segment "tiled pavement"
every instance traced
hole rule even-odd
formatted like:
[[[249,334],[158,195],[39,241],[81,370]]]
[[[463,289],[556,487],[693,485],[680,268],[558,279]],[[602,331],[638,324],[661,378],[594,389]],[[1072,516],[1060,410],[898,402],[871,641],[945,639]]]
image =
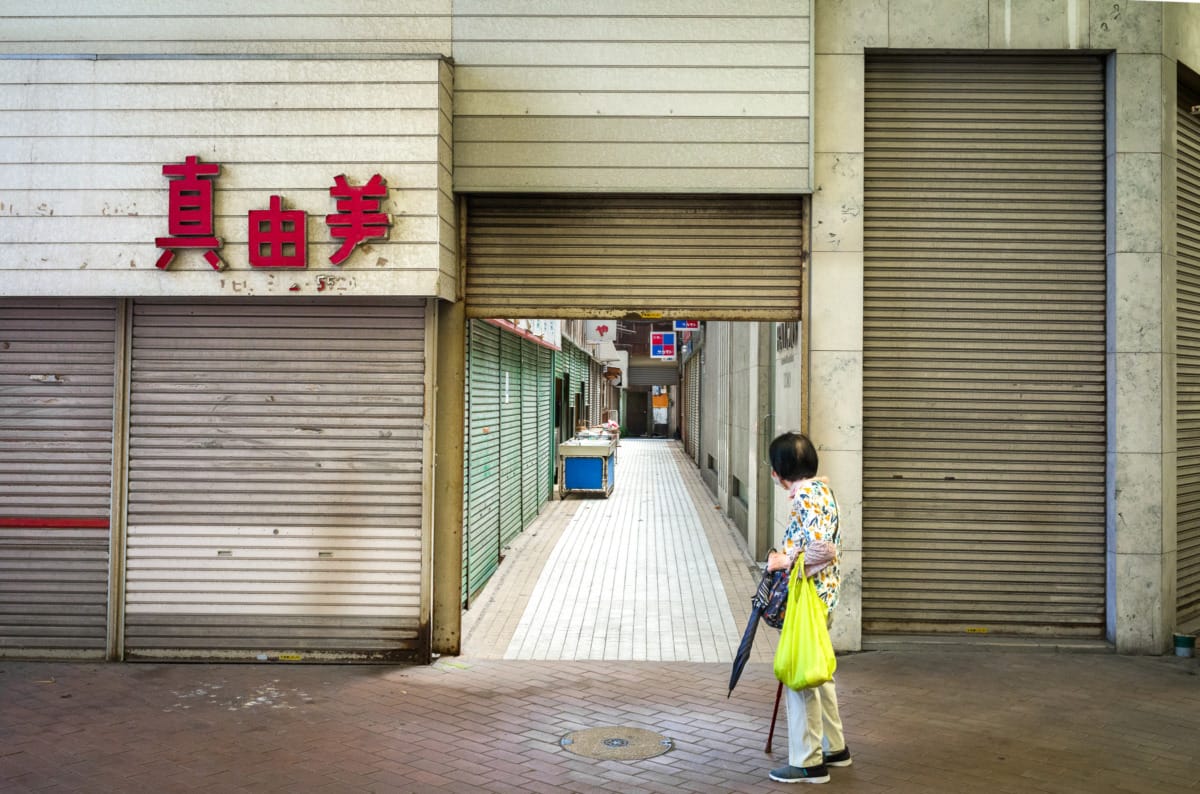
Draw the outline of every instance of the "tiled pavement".
[[[762,629],[756,656],[731,699],[726,699],[728,662],[503,659],[539,589],[539,573],[587,501],[568,499],[550,505],[510,552],[497,578],[467,614],[465,654],[427,667],[43,663],[0,661],[0,792],[117,792],[757,792],[784,788],[767,780],[766,770],[786,760],[786,726],[781,713],[772,756],[763,752],[775,689],[769,661],[774,632]],[[1039,651],[923,647],[841,655],[838,679],[842,710],[855,765],[833,771],[829,792],[1200,792],[1200,660]],[[754,577],[725,520],[713,509],[694,472],[684,463],[674,468],[692,500],[739,635]],[[604,726],[647,728],[673,740],[673,750],[642,761],[598,761],[567,753],[558,742],[569,731]],[[676,650],[673,623],[652,629],[673,634],[657,646]],[[624,649],[623,621],[604,633]],[[599,645],[593,640],[576,646],[590,655]],[[709,602],[697,615],[723,609]]]
[[[726,592],[695,504],[686,486],[684,471],[698,482],[694,465],[685,469],[678,465],[679,446],[665,441],[627,439],[621,442],[617,459],[620,487],[608,498],[571,498],[575,511],[542,569],[503,658],[541,660],[623,660],[731,662],[743,628],[735,623]],[[739,573],[752,582],[747,557]]]

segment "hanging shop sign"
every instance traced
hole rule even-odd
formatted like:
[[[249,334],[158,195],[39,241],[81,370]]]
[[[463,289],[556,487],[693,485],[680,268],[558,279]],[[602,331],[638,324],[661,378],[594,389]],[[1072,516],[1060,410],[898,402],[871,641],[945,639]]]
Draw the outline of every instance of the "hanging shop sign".
[[[674,320],[674,330],[679,331],[684,331],[698,329],[699,327],[699,321],[691,320]]]
[[[676,360],[676,336],[675,332],[651,332],[650,355],[651,359],[670,360]]]
[[[600,344],[604,342],[616,342],[616,321],[612,320],[589,320],[584,322],[584,340],[585,344]]]
[[[226,267],[219,253],[224,243],[215,233],[213,205],[214,183],[220,172],[220,164],[201,162],[198,156],[187,156],[183,162],[163,165],[161,173],[169,179],[168,236],[156,238],[155,245],[163,251],[155,265],[165,271],[179,250],[202,250],[204,259],[216,271]],[[369,240],[388,239],[392,218],[380,208],[389,191],[381,175],[375,173],[365,184],[353,186],[343,174],[335,176],[328,192],[335,200],[335,212],[324,217],[330,238],[341,243],[329,258],[330,264],[341,265],[357,246]],[[300,209],[286,209],[282,196],[270,195],[267,209],[255,209],[248,212],[249,264],[254,268],[306,268],[308,263],[307,248],[307,212]]]

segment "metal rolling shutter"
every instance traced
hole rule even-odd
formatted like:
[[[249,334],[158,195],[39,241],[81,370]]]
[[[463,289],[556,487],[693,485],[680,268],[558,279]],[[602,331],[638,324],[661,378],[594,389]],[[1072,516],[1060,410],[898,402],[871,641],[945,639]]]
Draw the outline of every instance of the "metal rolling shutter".
[[[668,316],[719,319],[795,320],[799,317],[803,243],[803,198],[797,197],[598,195],[480,195],[468,197],[466,303],[470,317],[543,317],[580,318],[654,311]]]
[[[700,374],[699,365],[700,357],[698,353],[692,356],[685,364],[685,374],[687,409],[687,429],[686,450],[690,458],[698,463],[698,450],[700,427]]]
[[[522,528],[522,368],[521,351],[522,339],[514,334],[501,331],[500,432],[500,543],[502,548],[521,532]]]
[[[655,385],[666,386],[679,385],[680,379],[678,366],[673,363],[664,363],[662,364],[648,364],[630,365],[629,372],[628,386],[633,387],[651,386]]]
[[[587,357],[581,350],[572,345],[570,349],[570,371],[573,393],[579,395],[580,402],[578,406],[580,413],[578,418],[587,420],[582,412],[585,406],[588,382]]]
[[[114,410],[114,381],[117,329],[116,304],[112,301],[1,300],[0,305],[0,656],[61,656],[103,658],[106,648]]]
[[[1177,115],[1177,212],[1176,365],[1177,432],[1177,543],[1176,625],[1183,625],[1200,619],[1200,120],[1189,112],[1189,108],[1200,103],[1200,93],[1180,84]]]
[[[527,340],[521,340],[521,365],[522,375],[520,399],[521,403],[521,484],[522,528],[528,525],[537,515],[541,505],[539,497],[539,484],[541,469],[539,464],[538,447],[541,433],[538,418],[538,392],[541,379],[538,365],[537,344]]]
[[[473,597],[488,580],[499,564],[500,546],[500,329],[481,321],[469,321],[468,393],[467,398],[469,425],[466,454],[468,465],[465,500],[465,517],[464,562],[467,598]]]
[[[258,300],[239,302],[137,302],[134,308],[130,432],[126,645],[128,658],[256,659],[260,655],[328,661],[415,660],[428,655],[422,599],[425,315],[424,303]]]
[[[1102,62],[1096,57],[868,56],[866,75],[864,400],[863,624],[864,632],[989,632],[998,634],[1103,637],[1105,615],[1105,89]]]

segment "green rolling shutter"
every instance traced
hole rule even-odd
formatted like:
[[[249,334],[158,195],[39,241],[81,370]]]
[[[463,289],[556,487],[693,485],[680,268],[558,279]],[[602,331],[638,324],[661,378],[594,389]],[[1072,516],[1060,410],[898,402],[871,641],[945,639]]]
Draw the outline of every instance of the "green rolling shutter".
[[[468,385],[467,406],[469,423],[465,509],[464,556],[464,599],[469,600],[486,582],[498,566],[500,545],[500,459],[501,449],[499,383],[500,363],[500,329],[481,321],[470,321],[469,326]]]

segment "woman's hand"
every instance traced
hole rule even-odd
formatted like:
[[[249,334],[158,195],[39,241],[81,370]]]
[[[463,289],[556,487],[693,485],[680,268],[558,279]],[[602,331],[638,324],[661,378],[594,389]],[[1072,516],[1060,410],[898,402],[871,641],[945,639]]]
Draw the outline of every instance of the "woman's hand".
[[[786,553],[775,551],[771,551],[768,556],[767,561],[767,571],[771,572],[783,570],[788,570],[791,566],[791,560]]]

